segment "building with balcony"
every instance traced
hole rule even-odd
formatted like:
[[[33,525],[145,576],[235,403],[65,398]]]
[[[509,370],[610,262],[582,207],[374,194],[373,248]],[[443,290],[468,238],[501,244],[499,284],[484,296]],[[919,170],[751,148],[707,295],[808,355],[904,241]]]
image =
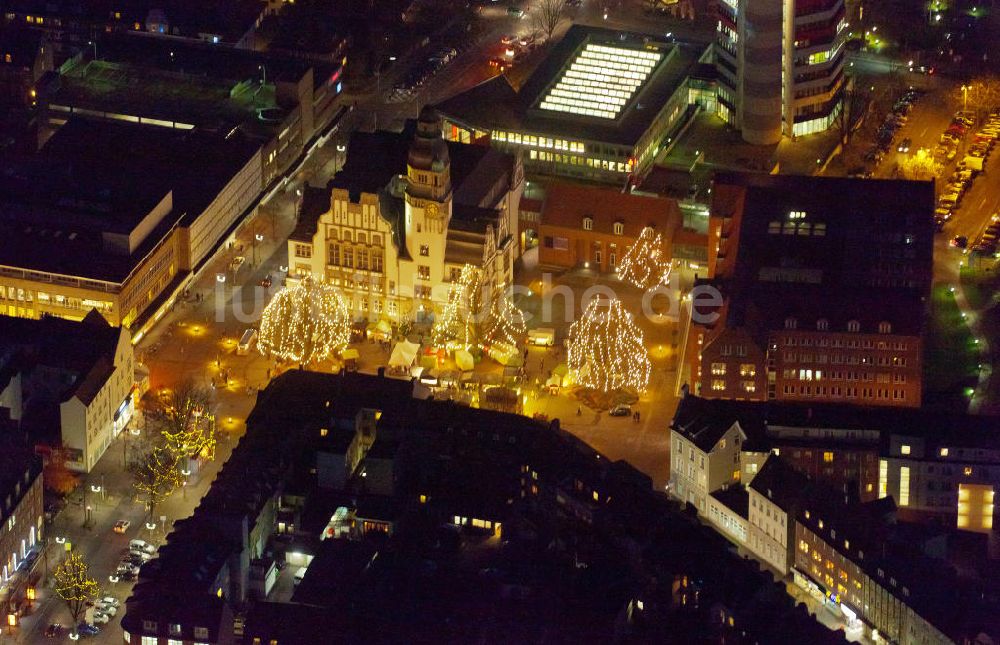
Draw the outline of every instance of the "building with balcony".
[[[841,110],[845,81],[844,75],[846,18],[844,0],[724,0],[716,4],[718,23],[714,54],[718,77],[718,112],[727,122],[741,130],[745,141],[755,144],[776,144],[784,135],[793,137],[825,131],[833,126]]]
[[[518,91],[504,75],[499,75],[437,105],[444,119],[444,133],[447,140],[487,145],[508,153],[522,153],[527,172],[591,179],[621,185],[634,173],[644,173],[662,149],[668,147],[684,124],[699,109],[715,111],[714,71],[709,63],[711,48],[666,37],[573,25]]]
[[[930,183],[717,173],[713,187],[709,235],[708,277],[701,285],[719,296],[696,303],[682,351],[688,362],[682,377],[700,397],[917,407],[921,401],[923,323],[931,277],[933,187]]]
[[[89,472],[132,418],[135,404],[135,367],[130,334],[126,328],[111,327],[100,314],[93,310],[79,323],[52,317],[37,320],[0,316],[0,409],[6,409],[6,416],[17,425],[41,451],[61,450],[67,467],[80,472]]]
[[[447,302],[449,285],[458,279],[465,265],[477,266],[494,286],[512,285],[517,243],[512,231],[516,231],[519,202],[524,183],[522,167],[517,157],[482,146],[469,146],[445,141],[441,135],[441,119],[432,108],[424,108],[417,122],[410,122],[403,132],[353,133],[347,147],[347,162],[324,191],[307,190],[300,205],[298,224],[288,241],[289,278],[314,275],[340,288],[347,295],[354,317],[396,322],[415,319],[440,309]]]

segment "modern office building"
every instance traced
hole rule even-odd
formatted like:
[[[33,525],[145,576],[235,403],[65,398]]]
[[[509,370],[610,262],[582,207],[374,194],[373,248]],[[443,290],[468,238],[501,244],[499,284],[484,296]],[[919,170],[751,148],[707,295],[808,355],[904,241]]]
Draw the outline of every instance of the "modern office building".
[[[1,178],[0,218],[6,233],[0,240],[0,314],[33,318],[48,314],[80,321],[94,308],[112,324],[130,327],[171,293],[210,252],[259,194],[262,186],[259,145],[237,134],[228,138],[199,130],[184,130],[123,122],[71,119],[35,154],[0,161],[5,171]]]
[[[729,123],[741,130],[745,141],[755,144],[775,144],[784,136],[799,136],[825,131],[833,125],[841,110],[845,79],[844,73],[846,18],[844,0],[725,0],[717,3],[718,22],[715,49],[715,61],[718,72],[718,113]]]
[[[444,135],[450,140],[491,146],[505,152],[522,152],[527,172],[585,178],[622,185],[634,173],[643,173],[698,108],[715,111],[714,71],[708,63],[712,49],[667,38],[573,25],[519,90],[515,90],[503,74],[437,105],[444,119]]]
[[[708,279],[701,283],[720,297],[696,305],[683,349],[688,364],[680,382],[690,382],[693,392],[705,397],[733,399],[855,403],[861,405],[917,407],[921,401],[923,320],[931,277],[933,187],[931,183],[718,173],[713,185],[709,239]]]
[[[130,334],[126,328],[112,327],[93,309],[80,323],[49,316],[37,321],[0,315],[0,411],[23,431],[42,454],[60,450],[68,468],[82,472],[89,472],[114,440],[129,424],[135,408],[135,367]]]
[[[522,167],[517,157],[483,146],[468,146],[443,140],[440,118],[432,108],[425,108],[416,122],[409,123],[403,132],[353,133],[348,144],[346,164],[323,191],[312,189],[304,193],[298,224],[288,241],[289,278],[311,275],[320,277],[348,294],[355,317],[398,322],[437,310],[447,302],[449,285],[457,280],[466,264],[479,268],[498,286],[512,284],[517,245],[511,231],[516,229],[518,204],[524,183]]]

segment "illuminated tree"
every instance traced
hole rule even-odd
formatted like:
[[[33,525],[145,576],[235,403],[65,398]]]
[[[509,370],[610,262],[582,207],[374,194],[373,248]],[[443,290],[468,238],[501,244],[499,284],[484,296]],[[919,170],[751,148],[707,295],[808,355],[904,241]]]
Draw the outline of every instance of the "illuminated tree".
[[[508,290],[500,288],[494,288],[491,293],[489,314],[483,328],[482,339],[483,345],[491,347],[509,357],[518,351],[518,347],[527,331],[524,314],[511,300]]]
[[[276,295],[263,312],[258,340],[258,349],[266,356],[303,364],[325,360],[346,347],[350,340],[351,321],[348,308],[338,290],[331,285],[306,277],[293,287],[284,289]]]
[[[178,487],[182,485],[184,479],[178,467],[178,459],[174,452],[164,446],[157,446],[134,463],[130,465],[129,469],[133,477],[133,484],[137,492],[146,497],[149,516],[152,516],[156,506]]]
[[[80,555],[71,552],[67,558],[54,569],[53,574],[57,595],[66,602],[73,619],[73,634],[76,634],[76,626],[87,607],[87,603],[95,598],[99,592],[98,582],[89,576],[89,567]]]
[[[214,417],[209,413],[212,400],[211,391],[189,380],[163,395],[149,399],[144,411],[147,427],[159,432],[167,447],[179,459],[200,456],[210,459],[214,459],[216,440]]]
[[[955,88],[953,92],[953,99],[956,105],[962,105],[964,109],[976,112],[978,116],[1000,104],[1000,76],[993,74],[987,74],[973,78],[969,81]]]
[[[912,155],[905,156],[899,163],[900,173],[903,178],[915,180],[930,180],[939,176],[942,171],[942,165],[935,161],[933,154],[927,149],[921,148]]]
[[[478,344],[477,316],[481,299],[480,288],[480,270],[469,264],[465,264],[458,279],[449,286],[448,300],[439,316],[435,320],[431,333],[434,344],[455,349],[461,348],[466,350]]]
[[[594,298],[587,306],[581,317],[570,327],[568,342],[568,366],[578,384],[604,391],[622,389],[645,390],[649,382],[651,367],[641,331],[618,299],[603,301]]]
[[[669,280],[670,262],[664,249],[664,244],[662,236],[650,227],[644,227],[639,237],[624,255],[617,269],[617,273],[620,278],[627,281],[644,290],[649,289],[660,283],[665,283]]]

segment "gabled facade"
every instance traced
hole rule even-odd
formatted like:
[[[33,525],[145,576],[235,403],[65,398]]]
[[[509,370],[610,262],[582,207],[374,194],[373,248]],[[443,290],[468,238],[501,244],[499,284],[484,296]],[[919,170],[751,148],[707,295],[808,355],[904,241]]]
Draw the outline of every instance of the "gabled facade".
[[[289,240],[289,275],[292,280],[307,275],[319,276],[343,291],[356,318],[397,322],[419,318],[438,309],[447,302],[449,284],[456,281],[466,263],[479,268],[499,286],[512,284],[516,241],[511,232],[516,230],[518,207],[524,181],[519,159],[477,146],[452,158],[449,145],[441,138],[441,121],[429,107],[423,111],[414,131],[398,135],[382,132],[354,137],[344,170],[330,183],[328,209],[322,197],[312,196],[311,214],[304,201],[299,216],[299,225]]]
[[[747,436],[736,422],[725,428],[702,428],[673,425],[671,435],[671,457],[670,492],[675,498],[695,506],[702,515],[707,514],[709,494],[717,490],[740,482],[740,447]]]

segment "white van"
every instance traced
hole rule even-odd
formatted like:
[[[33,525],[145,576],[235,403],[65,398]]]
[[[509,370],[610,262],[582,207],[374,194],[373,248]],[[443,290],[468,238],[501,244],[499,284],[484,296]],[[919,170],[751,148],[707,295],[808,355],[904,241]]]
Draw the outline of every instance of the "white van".
[[[248,354],[252,344],[256,340],[258,332],[256,328],[248,328],[243,334],[237,346],[237,355],[244,355]]]

